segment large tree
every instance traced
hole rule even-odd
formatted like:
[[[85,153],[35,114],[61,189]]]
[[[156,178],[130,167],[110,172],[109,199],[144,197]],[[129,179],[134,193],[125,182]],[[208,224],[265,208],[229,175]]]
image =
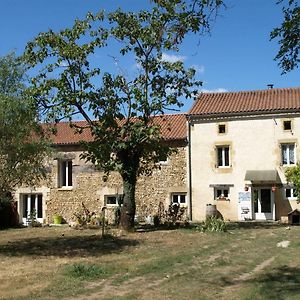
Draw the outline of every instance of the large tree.
[[[49,149],[46,142],[42,136],[42,131],[36,120],[37,115],[36,108],[29,100],[23,97],[23,93],[25,89],[26,73],[26,68],[21,61],[14,53],[8,55],[0,58],[0,153],[0,201],[3,201],[9,197],[15,188],[23,184],[32,185],[45,176],[43,164],[45,157]]]
[[[94,137],[94,142],[85,144],[87,152],[83,155],[84,158],[98,164],[106,173],[114,170],[119,172],[123,180],[124,195],[121,216],[121,226],[127,230],[133,227],[135,211],[135,187],[138,176],[143,173],[148,173],[161,156],[169,155],[173,150],[162,140],[159,127],[154,123],[154,116],[162,114],[167,110],[182,106],[182,99],[192,98],[197,93],[196,89],[201,83],[194,78],[195,70],[191,68],[186,69],[182,61],[171,62],[164,59],[164,53],[178,50],[186,35],[192,32],[197,33],[208,30],[211,18],[222,3],[220,0],[199,0],[191,1],[169,0],[151,1],[150,9],[136,12],[125,12],[120,9],[106,15],[102,12],[95,14],[89,13],[85,20],[76,20],[73,27],[56,32],[50,31],[40,34],[27,45],[24,57],[27,63],[39,70],[39,74],[32,81],[31,95],[38,105],[53,122],[68,118],[71,124],[75,115],[80,114],[86,121]],[[91,63],[91,57],[97,51],[99,58],[99,53],[111,45],[119,48],[119,57],[114,57],[113,62],[117,63],[119,72],[111,73],[100,73],[101,60],[107,60],[108,56],[100,57],[96,66]],[[138,70],[137,76],[126,76],[118,62],[123,57],[125,61],[133,58]]]
[[[297,0],[279,0],[278,3],[283,5],[282,9],[284,18],[282,24],[274,29],[271,33],[270,36],[271,39],[278,39],[279,41],[280,48],[275,58],[278,62],[284,73],[289,72],[297,67],[300,61],[299,57],[300,45],[300,8]]]

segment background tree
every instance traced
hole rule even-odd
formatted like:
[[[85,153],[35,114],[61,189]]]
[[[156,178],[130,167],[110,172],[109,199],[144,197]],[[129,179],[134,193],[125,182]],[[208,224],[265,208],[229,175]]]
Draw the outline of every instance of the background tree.
[[[284,19],[281,25],[273,30],[270,35],[271,40],[275,39],[279,39],[280,48],[277,55],[276,54],[275,60],[279,61],[279,65],[282,69],[284,74],[285,73],[297,68],[300,61],[299,59],[300,41],[300,8],[297,0],[280,0],[277,4],[283,4],[283,8],[282,8]]]
[[[169,51],[178,51],[180,45],[187,34],[191,32],[199,33],[208,30],[211,18],[221,4],[220,0],[191,1],[167,0],[157,0],[152,2],[151,9],[134,12],[125,12],[120,9],[107,15],[103,13],[93,14],[89,13],[83,21],[76,20],[73,27],[56,33],[51,30],[41,34],[33,41],[28,43],[24,56],[25,61],[33,67],[38,67],[40,73],[32,81],[31,95],[39,107],[43,108],[49,119],[58,121],[67,117],[71,123],[75,115],[80,114],[86,121],[94,137],[94,142],[85,144],[86,150],[82,157],[99,165],[107,174],[113,170],[118,171],[123,179],[124,196],[121,217],[121,226],[125,229],[133,228],[135,211],[135,187],[138,176],[143,173],[148,174],[160,157],[168,155],[173,151],[162,139],[159,126],[155,122],[155,116],[163,114],[167,110],[183,106],[182,99],[192,98],[197,92],[196,88],[202,83],[194,79],[195,70],[185,68],[182,61],[170,62],[163,59],[163,53]],[[127,76],[121,71],[116,74],[105,72],[101,75],[99,66],[94,67],[90,61],[91,54],[108,45],[117,45],[124,60],[134,58],[139,73],[134,77]],[[101,58],[107,61],[107,56]]]
[[[294,193],[297,197],[299,202],[300,198],[300,166],[298,165],[287,169],[285,172],[286,178],[288,183],[291,183],[293,186]]]
[[[26,70],[20,59],[16,57],[14,52],[4,57],[0,58],[0,156],[0,211],[6,206],[10,204],[11,194],[17,186],[24,184],[30,185],[34,184],[46,175],[44,171],[43,164],[45,156],[48,152],[47,144],[40,134],[42,130],[36,120],[36,113],[35,106],[23,97],[23,91],[25,90]]]

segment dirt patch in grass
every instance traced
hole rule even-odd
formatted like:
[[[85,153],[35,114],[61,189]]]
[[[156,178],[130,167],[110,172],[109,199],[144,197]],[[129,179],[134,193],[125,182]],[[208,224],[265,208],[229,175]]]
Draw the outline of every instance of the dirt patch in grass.
[[[279,226],[245,227],[239,228],[235,226],[227,233],[202,233],[191,230],[182,230],[139,232],[124,235],[120,232],[111,231],[109,237],[102,239],[99,232],[94,230],[76,230],[68,228],[32,228],[0,231],[0,299],[143,299],[216,299],[270,299],[260,298],[260,293],[267,295],[263,289],[267,287],[270,291],[280,287],[279,280],[281,271],[285,279],[292,278],[294,284],[286,283],[287,291],[283,296],[287,298],[300,291],[298,281],[300,281],[300,259],[297,254],[300,248],[300,227],[293,227],[288,231]],[[277,248],[276,243],[287,239],[292,242],[288,248]]]

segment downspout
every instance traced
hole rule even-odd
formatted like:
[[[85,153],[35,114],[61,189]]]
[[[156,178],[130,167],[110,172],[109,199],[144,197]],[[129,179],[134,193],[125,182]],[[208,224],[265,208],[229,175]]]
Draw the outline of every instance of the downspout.
[[[189,117],[188,118],[187,120],[188,124],[188,174],[189,188],[188,186],[189,192],[189,218],[191,222],[192,220],[192,175],[191,158],[191,125]]]

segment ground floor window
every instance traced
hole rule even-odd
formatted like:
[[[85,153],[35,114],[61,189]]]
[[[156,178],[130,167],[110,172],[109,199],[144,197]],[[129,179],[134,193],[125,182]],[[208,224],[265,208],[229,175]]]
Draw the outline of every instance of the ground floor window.
[[[174,204],[178,204],[184,206],[188,205],[187,204],[186,193],[173,193],[171,196],[171,203]]]
[[[22,207],[22,215],[23,219],[28,219],[30,216],[38,219],[42,219],[43,217],[43,203],[42,194],[22,194],[21,197],[21,203],[20,207]]]
[[[228,199],[229,197],[229,187],[225,187],[219,188],[220,187],[215,187],[214,192],[214,196],[215,200],[224,199]]]
[[[293,188],[286,188],[285,191],[285,196],[287,200],[294,200],[298,199],[295,191]]]
[[[121,206],[123,203],[123,195],[105,195],[105,204],[108,206]]]

